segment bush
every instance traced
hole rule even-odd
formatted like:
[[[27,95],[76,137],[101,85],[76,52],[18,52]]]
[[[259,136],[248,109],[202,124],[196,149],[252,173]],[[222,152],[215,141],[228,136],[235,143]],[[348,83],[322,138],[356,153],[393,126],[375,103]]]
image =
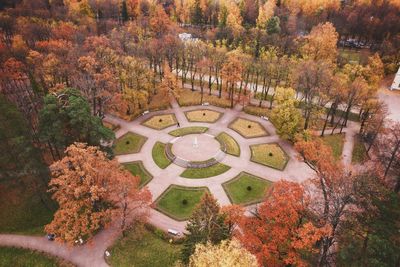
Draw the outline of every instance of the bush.
[[[252,190],[252,187],[251,186],[247,186],[247,190],[250,191]]]
[[[183,205],[187,205],[188,203],[187,199],[183,199],[182,202]]]

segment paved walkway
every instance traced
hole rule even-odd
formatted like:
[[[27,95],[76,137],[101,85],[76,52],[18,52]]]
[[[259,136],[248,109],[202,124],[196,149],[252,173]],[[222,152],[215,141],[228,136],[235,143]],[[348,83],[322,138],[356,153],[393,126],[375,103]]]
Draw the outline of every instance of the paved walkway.
[[[111,123],[119,125],[120,129],[116,133],[117,138],[130,131],[147,137],[148,139],[143,146],[140,153],[116,156],[121,163],[140,160],[153,177],[148,186],[155,201],[171,184],[193,187],[200,186],[207,186],[213,195],[222,206],[231,204],[221,184],[232,179],[241,172],[245,171],[271,181],[277,181],[284,178],[291,181],[302,182],[314,174],[308,166],[297,159],[297,154],[291,143],[281,140],[276,134],[275,128],[270,122],[255,116],[249,115],[241,111],[241,106],[237,105],[234,109],[227,109],[211,106],[204,107],[200,106],[180,107],[174,99],[170,109],[146,114],[131,122],[108,115],[105,120]],[[141,125],[143,121],[155,115],[174,113],[182,128],[192,125],[209,127],[208,132],[216,135],[221,132],[225,132],[232,136],[239,144],[241,151],[240,157],[226,155],[221,162],[232,168],[221,175],[203,179],[187,179],[179,176],[185,169],[173,164],[162,170],[154,163],[151,153],[154,144],[158,141],[166,143],[174,138],[167,133],[177,127],[172,126],[160,131]],[[104,259],[104,251],[111,246],[119,235],[119,230],[113,226],[97,234],[90,244],[71,248],[64,245],[48,241],[43,237],[36,237],[20,235],[0,235],[0,245],[21,247],[38,250],[57,256],[79,266],[108,266]],[[277,142],[285,151],[289,155],[290,159],[284,171],[276,170],[250,161],[251,153],[248,145],[263,143],[270,143]],[[269,136],[251,139],[247,139],[228,127],[228,126],[237,116],[259,122],[268,132]],[[215,123],[192,123],[187,120],[184,112],[204,108],[220,112],[224,115]],[[186,222],[179,222],[157,211],[152,208],[149,219],[150,223],[161,229],[166,230],[170,228],[183,232],[185,228]],[[356,126],[351,123],[349,129],[345,129],[346,135],[346,140],[343,151],[343,161],[348,165],[351,161],[351,154],[356,130]],[[255,207],[251,205],[248,209]]]

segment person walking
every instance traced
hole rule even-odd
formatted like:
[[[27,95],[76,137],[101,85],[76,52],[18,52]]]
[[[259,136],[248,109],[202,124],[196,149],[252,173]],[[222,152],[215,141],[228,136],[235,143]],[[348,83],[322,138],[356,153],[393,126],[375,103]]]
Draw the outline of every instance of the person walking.
[[[180,124],[181,123],[177,122],[177,127],[180,128]]]

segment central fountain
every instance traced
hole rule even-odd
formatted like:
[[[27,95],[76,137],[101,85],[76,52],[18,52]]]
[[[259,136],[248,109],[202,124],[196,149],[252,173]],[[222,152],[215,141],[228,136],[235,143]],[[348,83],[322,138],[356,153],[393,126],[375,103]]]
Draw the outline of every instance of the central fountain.
[[[199,146],[197,136],[195,136],[193,142],[193,148],[198,148]]]

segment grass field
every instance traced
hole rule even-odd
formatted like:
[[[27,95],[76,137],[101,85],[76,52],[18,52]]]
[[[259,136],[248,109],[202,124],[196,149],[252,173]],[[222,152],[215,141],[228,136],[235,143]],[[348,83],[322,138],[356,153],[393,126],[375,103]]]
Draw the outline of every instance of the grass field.
[[[152,150],[152,156],[154,161],[161,169],[165,169],[167,167],[171,164],[171,161],[169,160],[165,154],[165,148],[166,144],[160,142],[156,142]]]
[[[269,117],[271,113],[271,110],[265,107],[251,106],[249,105],[244,107],[243,111],[248,114],[258,116],[264,116]]]
[[[42,253],[25,249],[20,248],[6,247],[0,247],[0,267],[56,267],[63,266],[63,267],[70,266],[74,266],[71,264],[69,264],[58,259]]]
[[[339,160],[341,157],[343,149],[345,135],[343,134],[335,134],[333,135],[326,135],[323,137],[322,138],[323,142],[330,147],[331,147],[333,155],[333,157],[337,160]]]
[[[194,209],[200,201],[203,195],[208,189],[205,187],[184,187],[175,185],[171,185],[156,201],[156,208],[160,211],[175,219],[180,221],[188,219],[191,215]]]
[[[147,138],[138,134],[130,132],[129,132],[119,138],[114,142],[113,149],[115,154],[118,155],[134,153],[136,153],[140,152],[141,148],[145,142],[146,142]]]
[[[364,144],[358,135],[356,136],[355,137],[355,141],[353,150],[352,155],[352,163],[357,163],[355,164],[361,163],[368,159],[368,154],[367,156],[366,148]]]
[[[223,184],[224,189],[233,204],[249,205],[254,203],[259,202],[264,198],[266,191],[272,184],[272,182],[250,174],[245,172],[241,172],[238,176],[227,182]]]
[[[177,124],[177,122],[176,118],[174,114],[167,114],[163,115],[157,115],[153,116],[142,123],[142,125],[146,126],[153,129],[160,130],[164,129],[166,128]]]
[[[183,90],[178,100],[179,105],[182,106],[188,106],[201,105],[201,94],[198,92],[193,92],[190,90],[186,89],[184,90]],[[218,96],[213,95],[209,95],[206,93],[204,93],[203,98],[203,103],[207,102],[212,105],[221,107],[226,108],[230,107],[230,100],[222,97],[223,98],[218,98]]]
[[[202,109],[200,110],[196,110],[184,112],[189,122],[198,122],[213,123],[217,121],[221,116],[222,114],[219,112],[218,112],[211,110],[206,109]]]
[[[205,133],[208,129],[207,127],[196,126],[190,127],[181,128],[174,130],[168,133],[171,135],[177,137],[192,134],[198,134]]]
[[[135,228],[128,232],[126,236],[119,239],[110,250],[111,256],[107,259],[111,266],[120,267],[130,267],[134,266],[141,267],[148,267],[161,266],[170,267],[174,266],[180,255],[180,252],[182,245],[172,244],[156,235],[156,234],[146,229],[139,229]]]
[[[198,179],[201,178],[206,178],[219,175],[229,170],[231,167],[228,166],[221,163],[217,163],[217,164],[204,168],[189,168],[184,171],[180,176],[186,178]]]
[[[279,145],[275,143],[269,144],[262,144],[254,145],[250,146],[251,152],[251,161],[268,166],[269,167],[280,170],[284,170],[289,159],[287,155]]]
[[[241,135],[246,138],[253,138],[257,137],[268,136],[267,132],[261,124],[257,122],[241,118],[238,118],[232,122],[229,126],[229,128],[230,128],[237,132]]]
[[[122,164],[132,175],[141,177],[140,178],[140,187],[146,186],[145,185],[149,182],[150,182],[153,177],[145,168],[143,165],[142,161],[136,161],[134,162],[124,163]]]
[[[4,182],[0,184],[0,233],[10,233],[36,235],[44,235],[43,227],[52,220],[56,205],[45,192],[45,188],[37,190],[42,191],[42,200],[39,196],[38,192],[34,191],[29,180],[22,180],[21,183]],[[24,186],[22,183],[26,183]]]
[[[226,150],[226,153],[231,155],[239,157],[240,155],[240,148],[238,144],[235,139],[228,134],[224,132],[223,132],[214,138],[221,143],[221,145],[225,146]]]

